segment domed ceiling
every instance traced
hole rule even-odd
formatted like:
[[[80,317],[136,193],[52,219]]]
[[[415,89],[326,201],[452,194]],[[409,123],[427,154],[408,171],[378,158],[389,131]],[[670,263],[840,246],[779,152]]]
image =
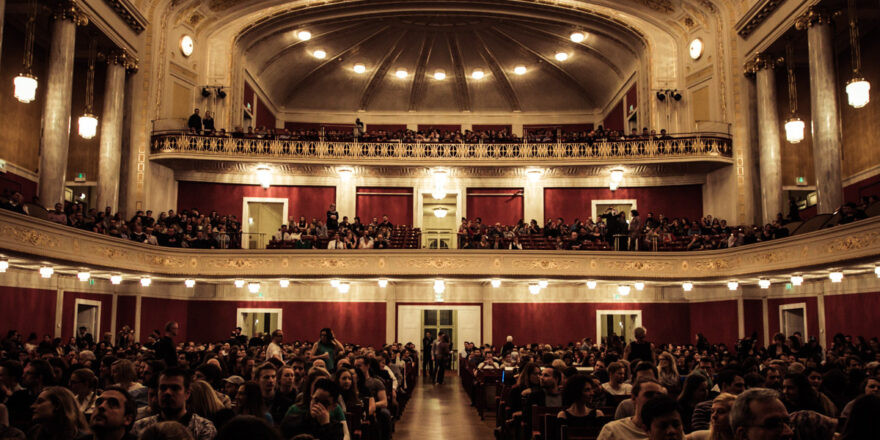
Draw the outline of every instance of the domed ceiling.
[[[256,25],[239,35],[238,44],[245,55],[247,69],[278,108],[293,112],[343,112],[364,111],[382,113],[420,112],[443,113],[467,112],[480,113],[510,112],[597,113],[602,111],[637,70],[643,49],[640,37],[622,25],[597,18],[580,21],[576,27],[572,22],[492,10],[464,11],[370,11],[362,13],[332,16],[287,16]],[[573,31],[581,31],[587,38],[577,44],[569,38]],[[301,40],[298,36],[303,29],[311,33],[311,39]],[[525,66],[525,74],[515,73],[516,66]],[[478,80],[473,73],[477,68],[484,73]],[[356,71],[355,64],[363,64],[363,72]],[[397,74],[400,69],[406,69],[406,77]],[[437,71],[446,77],[438,80]],[[320,51],[327,55],[319,59]]]

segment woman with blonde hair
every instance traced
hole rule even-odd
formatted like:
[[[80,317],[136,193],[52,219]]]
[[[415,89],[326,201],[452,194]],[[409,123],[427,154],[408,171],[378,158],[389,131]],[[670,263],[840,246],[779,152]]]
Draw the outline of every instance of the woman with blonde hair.
[[[138,377],[134,363],[127,359],[120,359],[115,361],[111,365],[111,372],[112,380],[117,383],[115,385],[127,390],[139,408],[147,405],[147,398],[148,388],[137,381]]]
[[[190,396],[187,402],[187,411],[194,413],[211,421],[218,430],[230,419],[236,415],[231,409],[225,408],[221,400],[217,397],[216,393],[207,381],[197,380],[192,382],[190,390]]]
[[[728,393],[722,393],[713,399],[712,406],[711,424],[709,430],[695,431],[687,435],[686,440],[734,440],[734,434],[730,423],[729,414],[736,399],[735,395]]]
[[[674,356],[668,352],[662,352],[658,358],[658,380],[663,386],[667,388],[669,394],[676,394],[680,387],[680,377]]]
[[[72,392],[65,388],[54,386],[43,390],[32,405],[34,426],[28,431],[28,440],[67,440],[79,438],[88,433],[88,424]]]

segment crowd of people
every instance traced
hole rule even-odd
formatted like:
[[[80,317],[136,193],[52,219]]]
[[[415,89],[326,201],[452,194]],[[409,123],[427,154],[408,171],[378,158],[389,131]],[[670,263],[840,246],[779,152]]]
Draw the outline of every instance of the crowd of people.
[[[649,341],[645,328],[635,328],[634,340],[627,344],[614,334],[599,346],[588,338],[559,347],[543,344],[515,345],[509,336],[503,347],[467,345],[462,360],[462,380],[474,399],[481,399],[484,389],[475,387],[488,377],[496,378],[495,386],[503,387],[496,432],[496,438],[521,438],[545,427],[532,426],[531,410],[556,415],[553,426],[597,429],[599,440],[686,439],[690,440],[781,439],[851,440],[876,438],[880,423],[880,340],[835,335],[827,351],[812,338],[805,342],[799,332],[789,337],[777,333],[770,346],[762,347],[755,335],[738,341],[735,347],[711,343],[699,333],[695,345],[656,344]],[[547,439],[558,439],[558,431],[541,433]],[[504,383],[495,372],[505,369]]]
[[[340,216],[336,208],[335,204],[331,204],[326,214],[326,223],[315,219],[310,223],[302,216],[297,222],[292,219],[286,224],[282,225],[277,234],[272,236],[267,248],[274,249],[283,249],[287,248],[300,249],[389,249],[394,247],[390,240],[395,230],[395,226],[386,215],[381,218],[375,217],[368,223],[363,223],[359,217],[354,217],[353,221],[346,216]]]
[[[376,348],[341,343],[329,328],[322,329],[318,341],[285,341],[282,330],[246,337],[237,327],[227,340],[205,343],[176,341],[179,323],[168,322],[161,337],[157,329],[144,344],[133,341],[133,333],[127,326],[114,338],[110,333],[97,340],[83,328],[67,342],[47,337],[39,341],[34,333],[24,342],[16,330],[9,331],[0,348],[0,439],[56,440],[93,439],[202,440],[255,438],[263,440],[292,439],[348,440],[358,438],[391,439],[394,422],[402,412],[414,384],[411,374],[417,373],[418,356],[413,345],[392,344]]]

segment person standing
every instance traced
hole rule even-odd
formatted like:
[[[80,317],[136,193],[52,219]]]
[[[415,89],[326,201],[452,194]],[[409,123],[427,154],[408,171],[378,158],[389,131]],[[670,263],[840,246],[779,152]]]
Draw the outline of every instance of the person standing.
[[[158,342],[156,348],[156,354],[157,358],[164,361],[167,367],[173,367],[177,365],[177,358],[176,347],[172,337],[177,336],[179,329],[179,324],[173,320],[165,324],[165,335]]]
[[[334,230],[332,231],[338,230],[339,226],[338,219],[339,221],[339,214],[336,208],[335,203],[331,203],[327,212],[326,213],[326,226],[328,230]]]
[[[448,335],[444,333],[440,335],[441,342],[437,345],[437,361],[438,365],[436,373],[436,383],[442,385],[444,381],[445,370],[449,362],[449,358],[451,351],[449,339]]]
[[[282,346],[283,334],[282,330],[278,329],[273,332],[271,341],[267,347],[266,354],[266,360],[271,360],[269,359],[275,358],[283,364],[284,363]]]
[[[310,355],[310,360],[322,359],[325,363],[329,372],[334,372],[337,357],[345,351],[343,345],[336,339],[330,328],[323,328],[320,333],[320,339],[312,347]]]
[[[193,114],[189,117],[187,126],[190,132],[194,134],[200,134],[202,130],[203,125],[201,116],[199,114],[199,108],[195,108]]]
[[[425,375],[429,373],[433,376],[434,371],[433,362],[433,347],[434,339],[432,337],[430,332],[426,331],[424,337],[422,341],[422,370]]]

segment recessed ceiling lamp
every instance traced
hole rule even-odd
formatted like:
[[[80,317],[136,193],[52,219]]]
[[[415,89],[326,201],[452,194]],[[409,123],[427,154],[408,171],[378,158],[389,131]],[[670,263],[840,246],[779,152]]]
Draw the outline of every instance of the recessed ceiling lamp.
[[[283,280],[279,280],[279,286],[282,288],[288,288],[290,284],[290,281],[286,279],[281,279]]]
[[[77,276],[80,281],[84,282],[89,280],[91,276],[89,272],[87,271],[80,271],[82,272],[78,272]]]
[[[532,181],[536,181],[540,179],[544,173],[544,170],[536,168],[532,168],[534,169],[528,169],[526,172],[528,179]]]
[[[332,279],[330,282],[331,287],[336,288],[338,288],[339,284],[340,284],[340,280],[336,279]]]
[[[248,291],[253,294],[259,293],[261,285],[259,282],[250,282],[252,283],[248,283]]]
[[[682,289],[686,292],[691,292],[694,286],[691,282],[685,282],[683,283],[682,284]]]
[[[327,55],[325,51],[321,49],[318,49],[313,52],[313,56],[318,59],[322,59],[326,58]]]
[[[734,291],[738,289],[738,282],[736,281],[730,281],[726,283],[729,290]]]
[[[518,75],[524,75],[526,72],[527,74],[527,68],[523,65],[519,65],[514,68],[514,73]]]
[[[567,53],[563,52],[557,52],[555,55],[555,59],[558,61],[562,62],[566,61],[569,57],[569,55]]]
[[[634,283],[634,286],[637,291],[643,291],[645,287],[645,283],[643,282],[638,282]]]
[[[533,295],[535,295],[539,294],[541,290],[541,286],[536,283],[532,283],[528,285],[529,292]]]
[[[366,69],[366,66],[362,63],[356,63],[353,68],[354,72],[361,74],[365,73]]]
[[[262,188],[266,189],[270,188],[272,180],[272,170],[269,166],[265,165],[261,165],[256,168],[256,177]]]
[[[791,276],[790,281],[793,286],[801,286],[804,280],[803,276],[797,275],[793,275],[795,276]]]
[[[439,279],[434,281],[433,285],[433,289],[435,293],[439,295],[443,293],[445,290],[445,282]]]
[[[5,273],[7,270],[9,266],[9,264],[8,260],[4,258],[5,259],[0,259],[0,273]]]
[[[110,280],[111,284],[116,285],[122,284],[121,283],[124,278],[120,275],[111,275]]]
[[[307,30],[300,30],[297,34],[297,38],[298,38],[302,41],[307,41],[311,39],[312,33]]]
[[[340,282],[337,288],[340,294],[347,294],[350,290],[351,285],[347,282]]]
[[[350,179],[353,174],[353,168],[344,167],[343,168],[339,168],[337,171],[339,175],[342,180],[347,181]]]
[[[619,285],[617,289],[619,295],[623,296],[627,296],[629,295],[631,291],[631,287],[627,285]]]
[[[805,123],[797,114],[797,93],[796,76],[794,66],[794,52],[792,44],[788,43],[786,50],[787,75],[789,90],[789,100],[790,118],[785,122],[784,127],[787,141],[793,144],[801,142],[805,136]]]
[[[196,281],[193,279],[186,279],[185,282],[185,286],[188,288],[194,288]]]
[[[245,283],[245,281],[241,279],[237,279],[234,281],[234,285],[236,288],[240,288],[244,287]]]
[[[491,280],[491,286],[494,288],[499,288],[501,285],[501,280],[496,278]]]
[[[770,286],[771,285],[771,281],[767,279],[760,279],[758,282],[760,288],[763,289],[768,289]]]
[[[444,70],[440,69],[439,69],[437,70],[436,70],[433,76],[435,80],[443,80],[446,78],[446,74]]]
[[[587,288],[592,290],[596,288],[597,284],[597,282],[592,280],[586,282]]]
[[[140,279],[140,284],[144,287],[149,287],[151,284],[151,278],[147,276],[145,276]]]
[[[437,207],[433,209],[434,216],[437,218],[444,218],[446,217],[448,213],[448,209],[444,207]]]
[[[549,284],[547,280],[541,280],[537,282],[539,283],[538,284],[542,289],[547,288]]]
[[[483,70],[481,69],[475,69],[472,71],[472,75],[471,75],[473,79],[478,80],[482,79],[485,75]]]
[[[44,266],[39,269],[39,272],[42,278],[51,278],[54,272],[53,268],[48,266]]]
[[[851,62],[852,74],[852,79],[847,84],[845,88],[848,98],[849,105],[855,108],[861,108],[866,106],[870,100],[870,83],[861,75],[861,57],[859,31],[855,9],[854,0],[848,0],[848,6],[850,33]]]
[[[832,282],[835,283],[839,283],[842,281],[843,277],[843,273],[838,271],[833,272],[829,273],[829,277]]]
[[[386,279],[379,279],[378,282],[378,286],[381,288],[386,288],[388,285],[388,280]]]
[[[583,42],[586,38],[586,34],[582,32],[578,31],[577,31],[570,33],[570,40],[575,43],[579,43]]]
[[[395,73],[395,75],[399,78],[403,79],[407,77],[408,75],[408,73],[406,69],[404,68],[398,68]]]
[[[880,265],[876,265],[874,269],[874,272],[879,279],[880,277]],[[8,263],[7,264],[8,266]]]

